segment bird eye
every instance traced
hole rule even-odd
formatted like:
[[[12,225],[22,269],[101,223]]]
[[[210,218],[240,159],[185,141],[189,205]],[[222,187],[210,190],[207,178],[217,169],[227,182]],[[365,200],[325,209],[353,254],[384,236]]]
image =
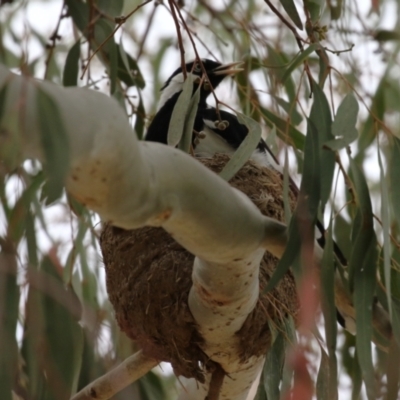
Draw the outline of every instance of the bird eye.
[[[193,68],[194,72],[201,72],[201,65],[199,63],[195,63]]]

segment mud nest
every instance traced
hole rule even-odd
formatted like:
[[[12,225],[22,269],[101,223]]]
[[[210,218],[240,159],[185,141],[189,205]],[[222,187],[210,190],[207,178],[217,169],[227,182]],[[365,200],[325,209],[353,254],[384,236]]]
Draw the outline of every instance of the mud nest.
[[[145,354],[161,361],[166,361],[172,364],[175,374],[203,381],[203,372],[211,365],[207,356],[201,349],[203,341],[188,307],[187,300],[191,284],[191,276],[194,256],[178,244],[161,228],[149,227],[128,231],[106,224],[103,228],[100,241],[106,272],[107,291],[114,308],[116,318],[121,329],[142,348]],[[277,325],[289,314],[296,318],[299,308],[294,279],[290,271],[268,295],[261,295],[257,305],[237,334],[240,345],[240,353],[243,360],[255,355],[265,354],[271,343],[269,324]],[[282,178],[280,174],[267,168],[262,168],[250,161],[230,181],[231,185],[245,193],[257,206],[263,214],[282,221],[284,215]],[[264,257],[260,270],[260,294],[266,285],[276,266],[278,260],[267,252]],[[199,160],[210,169],[218,173],[228,161],[228,156],[218,155],[211,159]],[[295,194],[289,193],[292,209],[295,202]]]

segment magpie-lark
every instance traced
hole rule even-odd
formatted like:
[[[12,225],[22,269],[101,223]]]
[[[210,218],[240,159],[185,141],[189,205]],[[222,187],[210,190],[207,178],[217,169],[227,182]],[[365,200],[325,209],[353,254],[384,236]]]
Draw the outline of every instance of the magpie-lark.
[[[235,115],[226,111],[217,109],[208,105],[206,101],[211,92],[211,88],[216,89],[223,79],[240,71],[240,63],[223,64],[207,59],[202,59],[201,62],[193,61],[185,65],[187,74],[191,73],[196,77],[193,90],[195,93],[200,83],[200,99],[194,125],[194,131],[192,143],[195,155],[199,157],[211,157],[216,153],[233,154],[240,145],[248,133],[248,128],[239,122]],[[184,75],[180,66],[172,74],[161,89],[161,97],[158,104],[158,110],[149,127],[145,139],[147,141],[153,141],[167,144],[168,129],[174,107],[182,90],[184,82]],[[265,141],[261,139],[253,153],[251,159],[260,165],[275,169],[282,174],[282,169]],[[344,317],[338,310],[337,315],[338,322],[353,334],[355,330],[354,319]],[[323,247],[325,242],[323,225],[318,220],[316,224],[317,242]],[[335,254],[344,265],[348,263],[336,243],[334,243]],[[291,179],[291,186],[298,194],[298,188]],[[207,75],[204,77],[204,70]]]

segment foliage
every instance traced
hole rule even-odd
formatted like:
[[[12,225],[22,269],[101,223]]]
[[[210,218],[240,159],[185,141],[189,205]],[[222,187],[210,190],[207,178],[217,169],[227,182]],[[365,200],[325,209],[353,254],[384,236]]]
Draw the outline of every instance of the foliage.
[[[268,0],[212,2],[204,0],[182,2],[93,1],[73,0],[42,2],[11,0],[0,4],[0,61],[10,68],[66,86],[83,86],[108,93],[124,108],[138,137],[143,137],[146,125],[154,113],[158,93],[163,81],[176,67],[181,55],[188,59],[195,55],[229,61],[244,60],[244,70],[236,77],[237,109],[260,124],[264,136],[275,133],[269,140],[278,158],[302,175],[301,188],[308,200],[298,205],[291,223],[290,246],[279,264],[271,285],[291,266],[303,274],[303,284],[307,285],[307,262],[297,256],[305,242],[297,222],[306,209],[310,223],[321,217],[328,227],[320,285],[326,344],[314,328],[314,337],[305,332],[314,327],[304,322],[297,343],[292,320],[275,334],[258,392],[258,399],[278,399],[280,394],[292,390],[292,396],[315,393],[318,399],[336,398],[337,394],[337,371],[349,378],[352,388],[341,387],[341,392],[352,391],[352,398],[359,398],[363,384],[368,398],[396,399],[399,390],[400,302],[400,192],[398,183],[400,167],[400,96],[399,73],[400,3],[395,0],[360,2],[343,1],[281,0],[278,6]],[[66,398],[133,352],[135,346],[119,331],[104,293],[103,274],[97,246],[98,227],[96,216],[60,192],[68,158],[62,124],[52,101],[43,94],[37,99],[39,109],[52,113],[52,120],[41,120],[46,160],[43,170],[49,178],[46,183],[40,165],[33,161],[11,170],[0,164],[0,320],[0,390],[3,398],[39,399]],[[357,313],[357,338],[337,330],[333,305],[333,267],[339,268],[353,297]],[[151,373],[115,397],[148,399],[174,397],[173,382],[165,376]],[[378,300],[390,314],[394,335],[389,344],[372,326],[372,306]],[[350,262],[341,266],[333,255],[333,238]],[[228,83],[217,94],[221,105],[230,103]],[[35,19],[48,11],[52,16],[40,30]],[[370,345],[372,338],[390,350],[387,354]],[[60,142],[52,141],[48,131],[60,131]],[[7,86],[0,90],[0,116],[5,93]],[[301,299],[306,314],[312,308],[305,298]],[[43,200],[53,203],[46,209]],[[271,364],[282,366],[272,370]]]

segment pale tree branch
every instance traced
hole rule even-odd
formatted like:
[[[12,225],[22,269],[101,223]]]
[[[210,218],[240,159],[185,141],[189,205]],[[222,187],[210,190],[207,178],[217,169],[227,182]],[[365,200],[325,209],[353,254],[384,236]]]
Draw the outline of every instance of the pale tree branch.
[[[72,397],[71,400],[105,400],[110,398],[131,383],[139,379],[157,365],[158,361],[144,356],[141,350],[129,357],[116,367],[101,377],[95,380]]]
[[[266,248],[280,256],[286,244],[285,228],[282,224],[264,216],[248,198],[187,154],[161,144],[146,142],[138,142],[122,109],[113,99],[93,91],[77,88],[62,88],[48,82],[43,82],[11,74],[5,67],[0,67],[0,86],[7,85],[0,151],[0,157],[11,169],[26,159],[35,158],[44,161],[37,111],[37,90],[42,90],[53,99],[61,115],[69,142],[70,168],[67,174],[66,187],[70,194],[116,226],[132,229],[147,225],[162,227],[189,251],[196,256],[193,271],[193,287],[190,293],[189,307],[205,340],[203,351],[227,373],[220,394],[234,400],[245,399],[262,366],[261,358],[249,359],[244,365],[239,356],[239,343],[235,334],[253,309],[258,298],[258,268]],[[274,235],[277,231],[282,232],[278,240]],[[198,392],[187,398],[198,398]],[[273,245],[269,246],[268,235]]]

